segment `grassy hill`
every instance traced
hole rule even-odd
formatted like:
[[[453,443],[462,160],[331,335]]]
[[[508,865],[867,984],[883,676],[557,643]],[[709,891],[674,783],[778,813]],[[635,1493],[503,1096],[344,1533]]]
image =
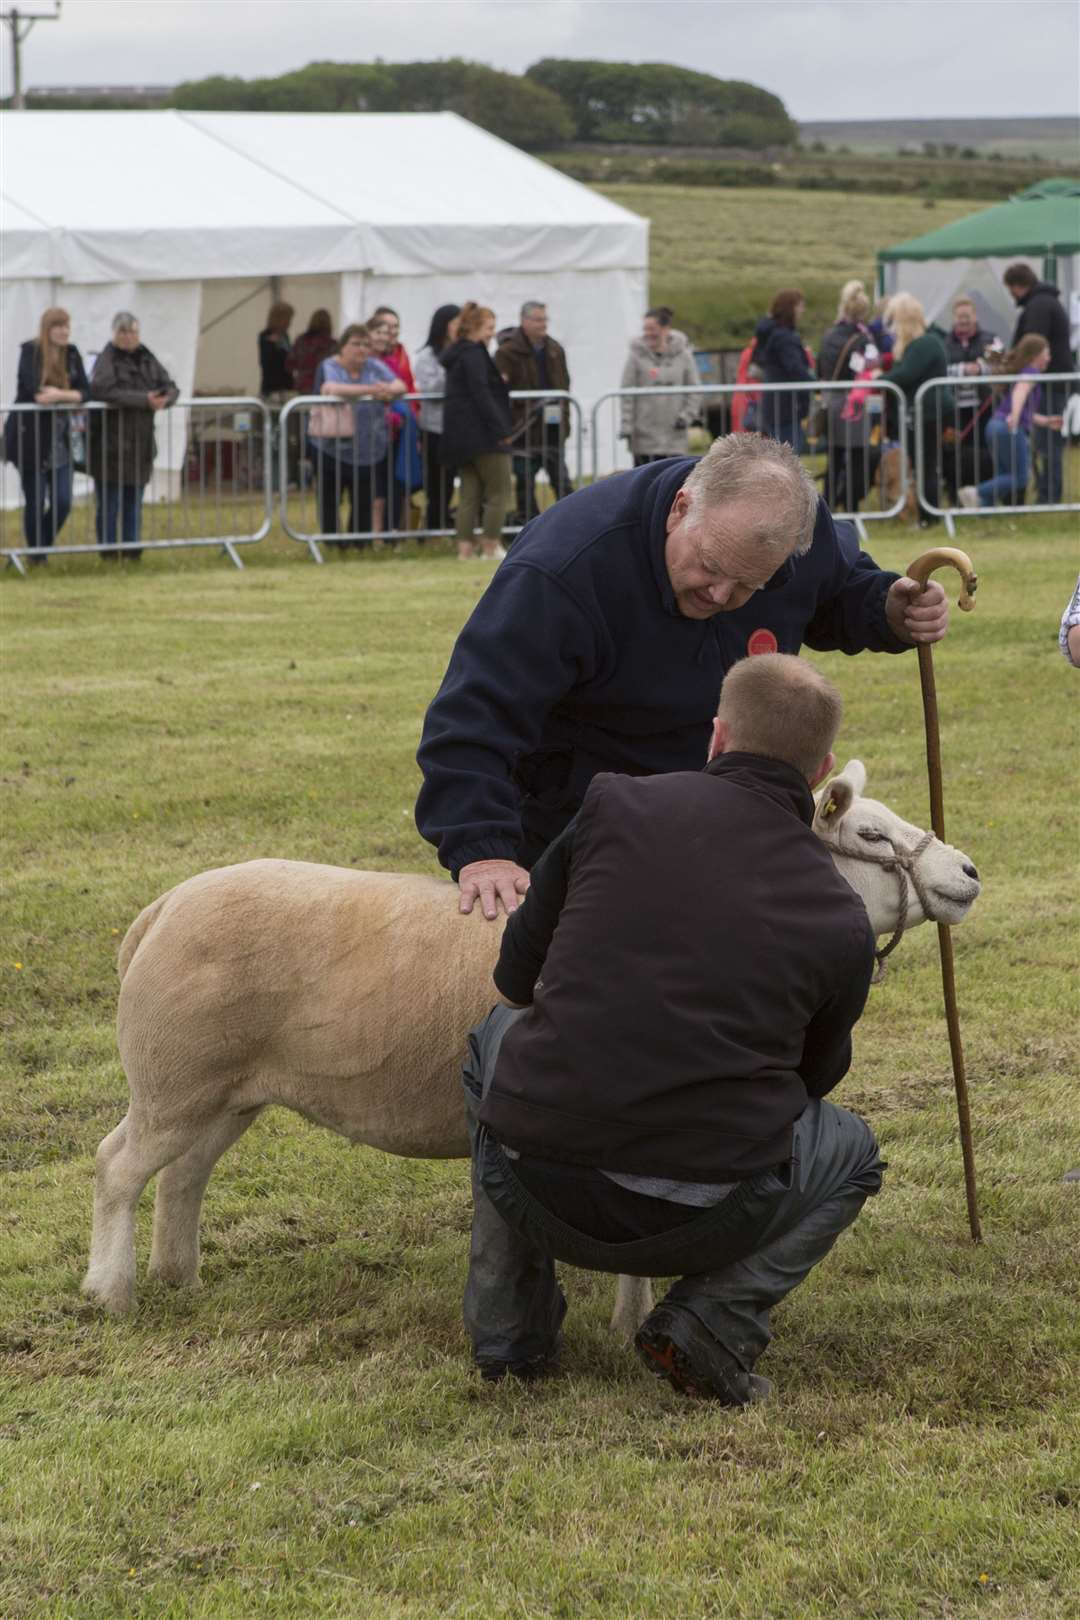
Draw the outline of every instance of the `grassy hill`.
[[[860,154],[895,156],[901,149],[922,152],[928,143],[941,151],[953,146],[957,153],[969,150],[984,157],[997,152],[1002,158],[1074,163],[1080,158],[1080,119],[1072,117],[1016,118],[829,121],[801,123],[799,127],[800,141],[805,148],[819,142],[831,150],[841,149]]]

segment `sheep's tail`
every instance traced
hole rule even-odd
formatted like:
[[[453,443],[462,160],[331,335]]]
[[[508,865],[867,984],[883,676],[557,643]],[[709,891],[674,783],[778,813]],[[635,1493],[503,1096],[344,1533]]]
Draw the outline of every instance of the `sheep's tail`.
[[[117,962],[119,977],[123,980],[144,937],[155,921],[165,903],[175,890],[169,890],[143,909],[129,927],[119,947]]]

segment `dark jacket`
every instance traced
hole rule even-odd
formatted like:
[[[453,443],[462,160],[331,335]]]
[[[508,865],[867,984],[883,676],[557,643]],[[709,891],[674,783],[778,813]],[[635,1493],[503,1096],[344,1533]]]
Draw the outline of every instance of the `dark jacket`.
[[[814,374],[808,362],[802,339],[796,330],[768,316],[757,324],[752,362],[762,371],[762,381],[770,383],[788,383],[814,380]],[[763,425],[771,432],[773,420],[787,422],[801,419],[807,415],[810,405],[810,394],[801,392],[793,396],[778,396],[762,395],[761,411]]]
[[[277,393],[292,391],[294,384],[288,366],[291,345],[288,335],[265,329],[258,336],[258,346],[260,370],[260,396],[264,398]]]
[[[1042,282],[1036,284],[1019,302],[1020,311],[1012,338],[1012,347],[1024,336],[1033,333],[1043,336],[1049,341],[1051,353],[1048,371],[1071,373],[1076,367],[1070,344],[1070,332],[1068,316],[1060,298],[1059,289],[1053,284]]]
[[[811,828],[813,801],[805,780],[790,765],[751,754],[729,752],[700,771],[639,780],[602,774],[593,781],[575,823],[536,865],[533,888],[507,926],[495,979],[505,996],[532,1006],[507,1032],[480,1117],[498,1139],[523,1154],[634,1174],[712,1181],[748,1178],[791,1157],[791,1127],[811,1098],[825,1095],[848,1072],[851,1031],[863,1008],[873,965],[873,938],[866,911]]]
[[[337,341],[329,334],[306,332],[299,337],[285,356],[284,365],[289,381],[285,386],[297,390],[302,396],[315,393],[315,375],[320,362],[337,351]]]
[[[425,779],[417,803],[417,825],[452,873],[476,858],[517,858],[525,828],[549,841],[570,819],[595,774],[610,770],[637,776],[698,769],[705,752],[723,676],[746,652],[755,630],[770,632],[779,651],[796,653],[804,643],[816,649],[905,651],[885,622],[885,596],[894,578],[860,550],[853,525],[837,524],[821,501],[810,551],[785,563],[768,586],[739,609],[696,621],[680,615],[665,563],[666,521],[676,495],[696,462],[679,457],[615,475],[564,498],[529,524],[488,586],[459,637],[439,691],[427,711],[418,758]]]
[[[155,411],[146,403],[149,392],[167,394],[170,406],[178,396],[178,389],[160,362],[144,344],[133,351],[123,351],[110,342],[97,358],[91,380],[91,397],[116,409],[89,413],[88,471],[100,482],[140,488],[150,481],[156,449],[154,425]]]
[[[952,392],[954,407],[963,413],[974,410],[984,414],[990,410],[993,402],[991,388],[977,385],[974,378],[965,375],[964,368],[973,363],[980,364],[982,374],[989,374],[991,367],[983,358],[996,342],[995,335],[978,327],[967,338],[961,338],[954,329],[947,333],[944,338],[948,374],[956,379]]]
[[[459,467],[481,454],[506,451],[508,447],[500,441],[510,438],[512,430],[509,391],[484,344],[471,339],[459,339],[445,349],[439,357],[446,373],[444,404],[444,422],[440,451],[441,460],[445,465]]]
[[[565,354],[561,344],[546,335],[541,346],[543,363],[522,328],[518,327],[498,346],[494,364],[512,392],[545,389],[569,391],[570,381]],[[544,401],[510,401],[515,441],[524,441],[527,437],[530,445],[541,438],[544,419]],[[563,430],[569,427],[569,407],[564,405],[562,411]]]
[[[22,470],[30,470],[68,463],[70,459],[70,409],[42,409],[38,411],[17,412],[7,415],[4,428],[4,454],[7,459]],[[41,356],[38,342],[32,338],[20,346],[15,404],[33,404],[41,386]],[[66,364],[71,389],[78,391],[83,402],[90,397],[90,387],[80,353],[73,344],[67,347]]]
[[[932,327],[908,344],[901,358],[895,362],[886,374],[889,380],[900,388],[910,410],[920,386],[929,379],[947,376],[946,352],[942,335]],[[950,411],[945,390],[940,390],[927,400],[924,419],[924,435],[935,436]],[[890,437],[899,437],[899,427],[896,420],[897,404],[895,395],[886,394],[886,409]]]
[[[825,332],[819,350],[817,362],[817,377],[823,381],[851,381],[858,375],[851,365],[851,356],[864,353],[868,345],[874,345],[874,338],[868,326],[862,323],[838,321]]]

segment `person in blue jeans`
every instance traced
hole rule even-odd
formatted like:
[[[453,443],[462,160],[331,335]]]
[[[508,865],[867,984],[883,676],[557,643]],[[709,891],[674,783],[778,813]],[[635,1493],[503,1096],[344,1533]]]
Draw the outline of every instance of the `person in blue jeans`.
[[[5,457],[18,467],[24,494],[23,523],[25,541],[34,562],[43,562],[70,513],[72,498],[72,410],[54,408],[76,406],[88,400],[90,390],[80,352],[70,341],[71,323],[67,310],[53,306],[42,314],[38,336],[20,345],[15,403],[49,408],[8,413],[4,429]]]
[[[474,1216],[464,1316],[476,1363],[485,1379],[542,1375],[557,1352],[565,1305],[554,1261],[616,1273],[680,1278],[638,1330],[635,1347],[648,1370],[682,1392],[738,1407],[766,1397],[771,1386],[754,1369],[770,1340],[769,1313],[825,1255],[880,1184],[883,1166],[872,1131],[858,1117],[824,1099],[851,1065],[851,1031],[865,1005],[875,944],[867,913],[815,834],[812,788],[830,772],[842,705],[834,686],[796,655],[745,658],[726,676],[705,769],[645,777],[595,776],[577,815],[534,866],[528,895],[509,918],[493,980],[504,1002],[471,1032],[463,1075],[473,1161]],[[844,813],[826,798],[819,816]]]
[[[140,543],[144,492],[152,477],[157,446],[155,423],[157,414],[170,408],[178,399],[179,389],[159,360],[141,340],[139,321],[131,311],[119,311],[113,318],[110,341],[97,358],[91,378],[92,397],[111,409],[90,414],[88,465],[95,481],[97,543],[103,560],[115,561],[122,555],[133,562],[141,559]]]
[[[1037,379],[1049,364],[1051,351],[1046,339],[1036,334],[1028,334],[1005,357],[1001,367],[1005,375],[1015,374],[1023,378],[1005,391],[985,429],[985,441],[992,460],[993,475],[976,486],[964,486],[959,492],[961,505],[972,508],[1023,504],[1029,481],[1031,462],[1029,436],[1033,426],[1060,432],[1063,418],[1040,412],[1041,392]]]

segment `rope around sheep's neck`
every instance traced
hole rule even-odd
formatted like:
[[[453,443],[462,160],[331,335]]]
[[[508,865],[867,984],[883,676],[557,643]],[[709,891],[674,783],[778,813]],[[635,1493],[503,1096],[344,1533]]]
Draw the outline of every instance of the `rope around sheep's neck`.
[[[899,850],[888,840],[891,852],[887,855],[860,849],[847,849],[840,852],[847,858],[881,866],[886,871],[897,874],[900,890],[898,920],[897,925],[888,943],[883,948],[874,950],[876,965],[872,983],[881,983],[886,973],[886,960],[898,944],[907,927],[909,897],[905,874],[910,878],[927,920],[932,916],[926,890],[919,878],[916,865],[935,838],[933,831],[927,831],[910,851]]]

